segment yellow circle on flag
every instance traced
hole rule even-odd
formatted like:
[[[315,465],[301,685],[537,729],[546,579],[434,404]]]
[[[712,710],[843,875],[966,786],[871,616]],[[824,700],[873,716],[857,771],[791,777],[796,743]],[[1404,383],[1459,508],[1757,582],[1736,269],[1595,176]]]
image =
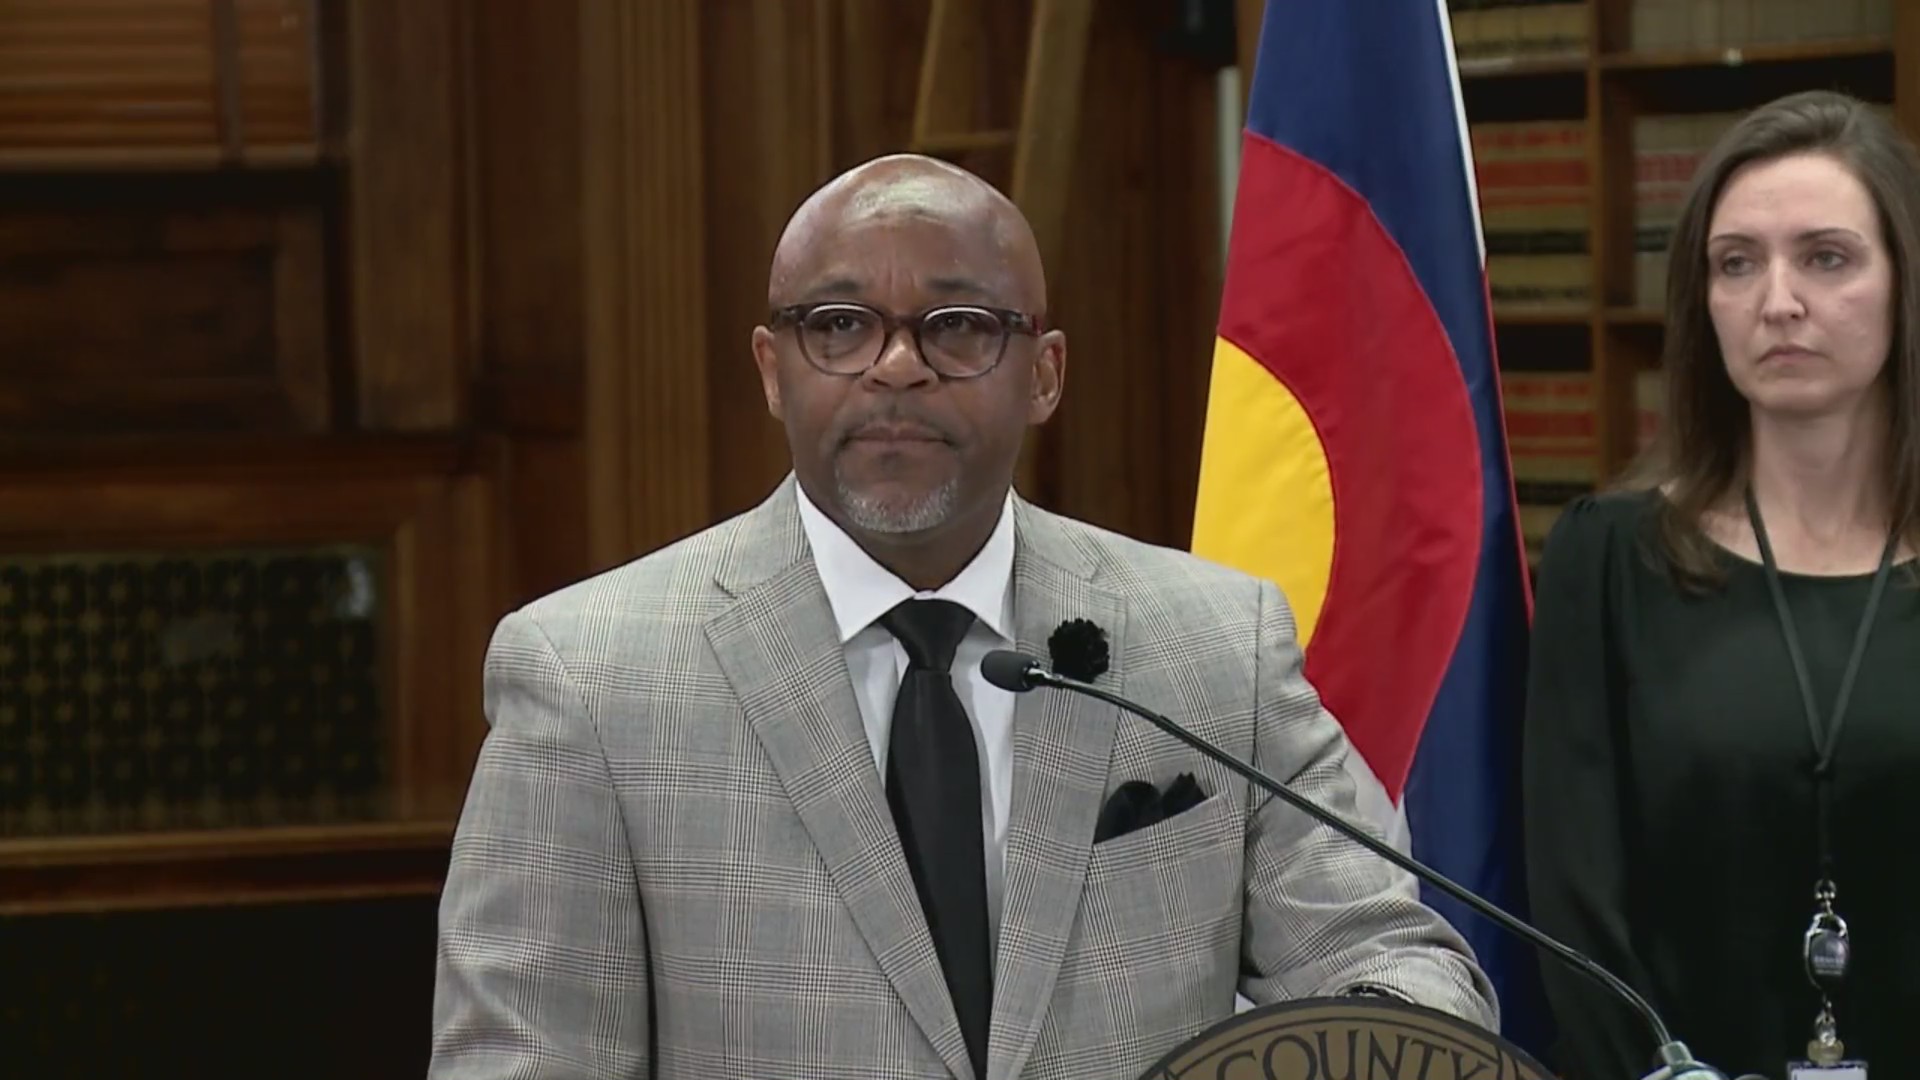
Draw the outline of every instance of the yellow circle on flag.
[[[1328,593],[1335,538],[1334,502],[1328,461],[1323,443],[1307,411],[1277,376],[1240,348],[1223,339],[1216,339],[1191,547],[1194,554],[1276,583],[1294,613],[1299,644],[1303,650],[1310,640]]]

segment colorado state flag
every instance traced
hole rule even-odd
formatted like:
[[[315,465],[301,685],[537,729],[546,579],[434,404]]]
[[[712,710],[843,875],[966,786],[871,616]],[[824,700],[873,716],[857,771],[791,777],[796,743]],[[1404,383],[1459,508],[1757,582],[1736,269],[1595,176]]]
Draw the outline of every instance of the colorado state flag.
[[[1472,166],[1444,0],[1283,0],[1267,5],[1252,83],[1212,373],[1193,540],[1194,552],[1277,582],[1295,610],[1308,674],[1376,777],[1417,858],[1524,919],[1518,769],[1530,595],[1505,440]],[[1426,895],[1470,941],[1501,995],[1504,1034],[1538,1056],[1547,1050],[1534,955],[1524,944],[1442,893]]]

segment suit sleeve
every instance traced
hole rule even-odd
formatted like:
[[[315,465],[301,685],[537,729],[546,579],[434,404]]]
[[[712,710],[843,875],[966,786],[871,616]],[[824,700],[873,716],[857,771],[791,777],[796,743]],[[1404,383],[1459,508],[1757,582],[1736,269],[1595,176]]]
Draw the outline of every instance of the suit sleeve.
[[[1490,1030],[1498,1030],[1498,1006],[1490,982],[1474,960],[1469,946],[1442,917],[1419,901],[1416,879],[1326,826],[1318,824],[1289,804],[1255,788],[1248,832],[1242,994],[1257,1004],[1372,988],[1455,1015]],[[1262,582],[1257,652],[1255,764],[1316,803],[1386,839],[1359,811],[1356,786],[1346,764],[1353,748],[1306,678],[1291,613],[1273,584]]]
[[[1537,925],[1647,994],[1649,981],[1630,941],[1623,834],[1622,756],[1617,737],[1622,696],[1607,600],[1608,524],[1599,506],[1584,498],[1569,504],[1548,538],[1538,575],[1523,750],[1523,798],[1530,908]],[[1645,1075],[1654,1065],[1651,1035],[1633,1012],[1593,981],[1543,957],[1542,978],[1560,1036],[1556,1065],[1569,1080]]]
[[[648,975],[642,914],[629,843],[606,760],[583,698],[544,631],[524,612],[503,618],[488,649],[484,696],[490,729],[482,747],[456,833],[440,908],[430,1078],[434,1080],[628,1080],[647,1074],[649,1039]]]

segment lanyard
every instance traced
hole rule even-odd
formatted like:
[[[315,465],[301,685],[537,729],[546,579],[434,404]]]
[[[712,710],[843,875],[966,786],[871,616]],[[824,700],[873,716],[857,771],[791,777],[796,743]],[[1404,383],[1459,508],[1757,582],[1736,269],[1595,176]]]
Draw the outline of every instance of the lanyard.
[[[1816,826],[1821,878],[1828,883],[1832,879],[1831,795],[1834,758],[1853,687],[1889,574],[1899,537],[1897,531],[1890,535],[1880,561],[1839,687],[1829,724],[1822,724],[1797,630],[1781,584],[1779,573],[1751,486],[1746,490],[1746,507],[1767,574],[1768,583],[1799,688],[1815,750]]]

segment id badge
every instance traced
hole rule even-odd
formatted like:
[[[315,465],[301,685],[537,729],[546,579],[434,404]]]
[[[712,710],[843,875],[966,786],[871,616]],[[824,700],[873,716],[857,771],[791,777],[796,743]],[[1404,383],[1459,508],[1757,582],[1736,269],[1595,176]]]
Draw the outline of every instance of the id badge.
[[[1860,1060],[1848,1060],[1826,1065],[1805,1061],[1791,1061],[1787,1067],[1787,1080],[1868,1080],[1867,1062]]]

